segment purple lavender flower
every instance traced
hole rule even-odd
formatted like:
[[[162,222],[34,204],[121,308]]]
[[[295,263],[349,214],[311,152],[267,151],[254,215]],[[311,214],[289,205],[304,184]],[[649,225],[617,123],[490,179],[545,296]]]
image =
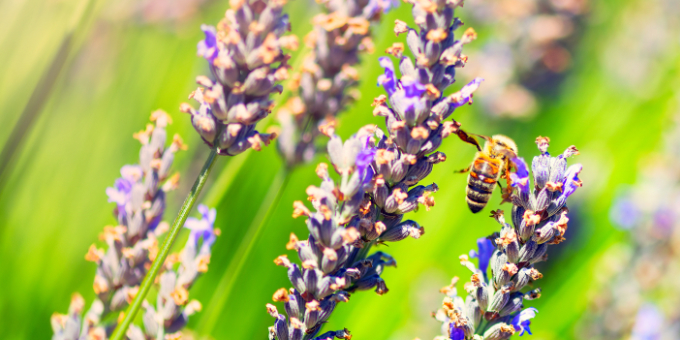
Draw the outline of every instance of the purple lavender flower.
[[[365,136],[365,141],[362,150],[358,154],[355,162],[357,170],[359,174],[362,183],[366,184],[371,181],[375,173],[374,172],[370,165],[373,161],[375,157],[377,149],[373,145],[372,147],[370,142],[371,136]]]
[[[199,239],[202,239],[202,243],[200,253],[205,254],[210,253],[210,249],[215,241],[216,237],[214,229],[213,229],[216,216],[216,209],[210,209],[202,204],[197,207],[201,215],[201,220],[192,217],[188,218],[184,227],[191,230],[187,245],[190,245],[194,247],[198,246]]]
[[[495,247],[491,241],[487,237],[477,239],[478,253],[473,250],[470,251],[470,257],[478,258],[479,263],[478,267],[486,277],[486,275],[490,259],[492,257]]]
[[[422,95],[426,90],[425,86],[418,82],[418,81],[411,78],[402,78],[400,82],[402,89],[404,90],[403,95],[395,96],[395,101],[398,97],[403,103],[404,107],[404,111],[414,110],[420,110],[424,107],[424,103],[421,100]]]
[[[463,340],[465,339],[465,335],[464,330],[459,328],[455,326],[455,323],[451,323],[450,326],[450,331],[449,336],[450,340]]]
[[[531,319],[535,317],[538,310],[535,308],[531,307],[523,310],[514,317],[511,322],[516,331],[521,333],[518,335],[520,336],[524,335],[525,331],[531,335],[532,335],[531,331],[529,327]]]
[[[384,68],[385,70],[384,74],[380,75],[378,78],[378,86],[383,86],[390,97],[396,92],[396,80],[393,62],[390,58],[386,57],[380,57],[379,60],[380,66]]]
[[[125,205],[129,202],[132,189],[132,186],[144,175],[141,167],[134,165],[126,165],[122,167],[120,172],[122,177],[117,179],[116,180],[113,187],[106,188],[106,193],[108,197],[108,202],[115,202],[121,211],[118,213],[123,213]]]
[[[563,187],[563,191],[562,195],[566,198],[565,199],[575,192],[577,188],[582,186],[581,180],[577,177],[582,170],[582,164],[577,164],[569,167],[566,172],[562,187]]]
[[[470,82],[466,85],[459,91],[459,95],[454,99],[452,101],[451,105],[454,107],[459,107],[472,102],[473,93],[479,88],[479,86],[484,79],[479,77],[477,77]]]
[[[214,60],[218,55],[219,51],[217,44],[216,31],[214,27],[205,24],[201,25],[201,29],[205,34],[205,39],[200,41],[197,46],[198,55],[206,59],[212,64]]]

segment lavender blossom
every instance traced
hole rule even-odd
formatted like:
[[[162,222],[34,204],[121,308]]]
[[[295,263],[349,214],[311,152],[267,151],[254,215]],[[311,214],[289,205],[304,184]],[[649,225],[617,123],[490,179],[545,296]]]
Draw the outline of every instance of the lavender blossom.
[[[114,186],[105,189],[110,202],[115,203],[114,214],[118,225],[105,227],[100,237],[108,246],[107,250],[91,245],[84,259],[98,264],[93,287],[97,297],[83,316],[85,301],[79,294],[74,294],[67,315],[56,314],[52,315],[53,340],[107,339],[117,324],[115,317],[124,310],[136,295],[141,282],[159,251],[158,240],[168,229],[168,223],[161,222],[165,207],[166,194],[177,187],[179,174],[169,175],[176,151],[187,149],[180,137],[175,135],[170,145],[166,147],[167,134],[165,128],[172,121],[164,111],[155,111],[150,117],[155,124],[134,135],[142,144],[138,164],[124,166],[121,170],[121,178],[116,180]],[[188,290],[200,273],[206,272],[210,256],[210,248],[215,236],[212,226],[214,219],[214,209],[210,211],[204,205],[200,210],[205,217],[201,220],[192,219],[188,228],[203,238],[201,250],[197,255],[194,244],[190,242],[181,254],[172,256],[166,261],[166,270],[160,277],[160,292],[156,309],[145,302],[147,313],[144,317],[144,331],[135,326],[129,328],[127,335],[130,340],[163,339],[165,334],[169,335],[178,332],[186,323],[187,317],[200,309],[200,304],[196,301],[187,302]],[[180,261],[178,273],[173,270],[173,264]]]
[[[319,147],[314,142],[319,135],[318,127],[330,123],[351,102],[359,95],[353,87],[359,82],[359,73],[355,68],[360,62],[359,55],[363,52],[373,53],[370,26],[379,21],[381,15],[398,4],[397,0],[332,0],[323,2],[328,13],[316,15],[313,20],[314,29],[305,37],[305,43],[313,50],[304,59],[300,74],[295,74],[291,86],[299,92],[277,114],[282,128],[278,146],[289,167],[311,160]]]
[[[213,79],[200,75],[196,80],[201,86],[189,96],[196,100],[200,105],[198,110],[185,103],[180,106],[180,111],[191,114],[191,123],[207,145],[216,147],[219,154],[232,156],[243,152],[250,148],[261,150],[262,144],[267,145],[276,137],[276,133],[266,134],[255,131],[255,125],[270,113],[273,102],[270,98],[274,92],[281,93],[283,87],[277,83],[287,78],[289,66],[287,62],[290,57],[282,52],[281,48],[295,48],[298,42],[294,36],[281,36],[290,29],[288,16],[281,11],[286,0],[269,0],[263,1],[239,0],[231,2],[232,8],[228,10],[217,28],[205,25],[201,27],[205,34],[205,39],[198,43],[198,55],[208,60]]]
[[[474,265],[465,254],[460,257],[461,264],[472,271],[471,281],[465,284],[466,297],[459,296],[455,287],[459,278],[454,278],[450,286],[444,287],[441,291],[446,294],[442,307],[435,315],[436,319],[443,323],[441,340],[448,339],[505,340],[514,335],[531,334],[530,325],[538,310],[532,307],[524,308],[524,301],[540,298],[540,289],[524,289],[543,276],[532,264],[547,260],[547,245],[562,243],[567,227],[567,215],[566,200],[581,183],[576,176],[581,170],[581,165],[573,165],[567,169],[566,159],[578,152],[572,145],[563,155],[552,157],[547,153],[549,139],[540,136],[537,141],[541,155],[534,158],[533,164],[534,186],[529,185],[529,172],[521,157],[514,160],[517,171],[511,175],[514,189],[511,198],[513,205],[513,225],[506,223],[503,212],[499,209],[491,214],[501,226],[500,232],[493,235],[494,242],[485,238],[479,240],[478,266]],[[487,275],[487,267],[491,268],[491,276]],[[559,188],[571,188],[560,192]]]
[[[338,302],[344,302],[355,291],[372,289],[379,295],[389,292],[382,275],[384,268],[397,265],[395,259],[381,251],[369,253],[373,245],[404,240],[409,237],[419,238],[425,230],[414,220],[404,220],[404,215],[423,206],[428,210],[435,204],[432,194],[438,190],[437,184],[421,185],[434,165],[445,160],[446,156],[437,150],[443,139],[457,132],[459,123],[445,120],[463,102],[468,102],[479,81],[474,82],[463,90],[446,97],[440,95],[454,80],[455,68],[464,64],[461,54],[462,46],[474,39],[474,31],[468,29],[458,41],[453,38],[453,31],[462,23],[453,17],[453,11],[460,3],[442,0],[438,2],[420,1],[414,4],[413,12],[421,33],[397,22],[397,31],[409,32],[408,42],[417,58],[416,63],[403,55],[403,46],[394,46],[390,51],[401,58],[401,79],[397,78],[388,58],[379,60],[387,72],[378,80],[389,95],[376,98],[374,114],[385,117],[387,132],[368,125],[344,142],[334,132],[334,125],[331,121],[320,126],[319,131],[329,137],[327,148],[332,168],[341,176],[338,184],[328,174],[329,165],[321,164],[316,169],[323,183],[318,187],[309,187],[306,192],[315,211],[310,210],[300,201],[294,203],[294,217],[306,216],[309,237],[302,241],[292,234],[287,249],[297,251],[301,264],[295,263],[284,254],[275,260],[276,264],[287,268],[292,289],[281,288],[273,296],[274,302],[284,302],[285,315],[281,314],[274,305],[268,304],[267,311],[276,320],[270,330],[270,339],[325,339],[329,335],[316,336],[320,328],[327,321]],[[336,337],[349,338],[349,334],[343,330]]]

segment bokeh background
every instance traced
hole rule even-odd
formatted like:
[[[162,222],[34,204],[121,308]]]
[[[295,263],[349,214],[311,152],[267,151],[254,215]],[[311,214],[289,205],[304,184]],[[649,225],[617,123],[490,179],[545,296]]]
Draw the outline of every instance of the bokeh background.
[[[200,23],[217,23],[228,6],[227,0],[132,1],[80,0],[10,0],[0,2],[0,313],[1,339],[45,339],[51,337],[50,314],[66,311],[72,293],[78,291],[90,302],[95,266],[83,257],[104,226],[115,223],[104,189],[116,179],[121,166],[137,161],[138,143],[131,134],[143,128],[151,112],[161,107],[174,118],[168,133],[181,133],[190,148],[176,157],[176,169],[182,173],[182,186],[171,194],[165,220],[172,220],[208,152],[178,107],[194,87],[194,77],[207,71],[204,60],[196,57],[196,44],[201,38]],[[560,49],[549,59],[528,40],[532,27],[510,33],[507,28],[531,24],[531,0],[471,0],[456,14],[478,31],[480,38],[466,49],[471,58],[461,79],[475,75],[475,70],[498,70],[484,73],[490,86],[481,85],[474,105],[458,109],[454,118],[469,130],[486,135],[501,133],[514,138],[524,159],[537,155],[533,140],[539,135],[549,136],[554,154],[573,144],[580,148],[584,187],[571,198],[572,221],[566,238],[541,268],[543,297],[530,303],[540,311],[532,326],[534,339],[580,339],[579,320],[590,305],[595,274],[602,269],[602,255],[613,246],[630,242],[628,232],[615,228],[610,218],[611,205],[621,187],[635,183],[641,164],[662,144],[662,134],[680,111],[680,22],[680,5],[674,0],[552,0],[584,7],[566,17],[571,21],[554,35]],[[276,289],[289,286],[284,270],[271,261],[283,252],[290,232],[305,236],[305,223],[291,218],[293,200],[305,199],[304,188],[318,182],[312,170],[324,156],[282,178],[282,163],[274,147],[269,148],[218,161],[200,201],[217,208],[217,226],[223,231],[214,247],[209,271],[190,293],[205,307],[188,325],[199,337],[219,339],[265,339],[271,320],[264,307]],[[442,147],[449,159],[436,167],[429,178],[440,186],[434,209],[414,213],[426,230],[424,237],[391,245],[388,250],[400,265],[383,275],[391,292],[381,297],[371,292],[352,295],[351,302],[339,306],[327,329],[349,328],[356,339],[428,339],[439,333],[439,324],[429,316],[441,303],[439,291],[454,275],[467,276],[457,257],[473,247],[476,239],[494,231],[498,225],[484,213],[471,215],[464,201],[465,176],[453,174],[471,162],[475,149],[451,138]],[[410,6],[404,5],[385,16],[382,25],[374,28],[376,52],[363,58],[361,98],[340,117],[338,133],[345,138],[363,125],[380,122],[371,113],[370,102],[383,91],[374,85],[381,71],[376,60],[396,40],[391,27],[396,17],[411,22]],[[301,37],[309,30],[311,17],[320,9],[310,0],[293,0],[288,5],[294,32]],[[522,100],[504,114],[491,101],[508,86],[517,91],[506,100]],[[496,49],[512,55],[500,63],[482,54]],[[497,196],[489,205],[495,209],[500,203]],[[264,125],[276,124],[274,115]]]

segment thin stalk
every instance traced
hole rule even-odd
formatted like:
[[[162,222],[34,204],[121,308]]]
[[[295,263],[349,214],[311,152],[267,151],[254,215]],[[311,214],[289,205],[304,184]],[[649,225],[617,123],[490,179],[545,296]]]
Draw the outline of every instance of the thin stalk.
[[[256,214],[263,217],[254,219],[240,243],[238,248],[235,253],[234,258],[230,262],[216,288],[216,292],[207,308],[203,314],[204,315],[196,330],[201,334],[205,335],[211,333],[220,317],[225,304],[232,293],[236,280],[244,267],[247,260],[254,247],[255,242],[267,223],[268,223],[274,211],[281,199],[284,191],[289,180],[289,169],[283,166],[276,175],[267,193]]]
[[[134,319],[160,270],[164,263],[175,241],[207,179],[217,155],[217,149],[215,146],[211,151],[206,161],[189,194],[185,200],[160,250],[149,271],[141,283],[139,290],[133,301],[129,306],[125,313],[123,321],[118,325],[111,336],[110,340],[123,340],[128,328]]]

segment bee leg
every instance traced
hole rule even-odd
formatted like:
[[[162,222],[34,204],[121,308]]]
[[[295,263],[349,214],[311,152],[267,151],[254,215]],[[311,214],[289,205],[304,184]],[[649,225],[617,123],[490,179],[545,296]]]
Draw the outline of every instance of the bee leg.
[[[505,189],[503,188],[500,181],[497,181],[497,183],[501,191],[502,195],[502,199],[501,204],[502,204],[506,202],[512,203],[511,202],[512,189],[509,184]]]
[[[453,172],[456,173],[462,174],[470,171],[471,166],[469,166],[466,168],[461,170],[455,171]]]

